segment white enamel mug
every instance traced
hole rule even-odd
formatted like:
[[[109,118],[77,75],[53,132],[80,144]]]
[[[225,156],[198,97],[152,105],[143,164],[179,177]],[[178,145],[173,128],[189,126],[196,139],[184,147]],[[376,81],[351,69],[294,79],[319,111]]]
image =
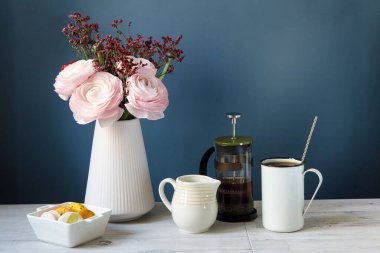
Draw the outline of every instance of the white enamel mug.
[[[304,163],[299,160],[291,158],[269,158],[261,161],[262,193],[262,212],[263,226],[270,231],[279,232],[293,232],[302,229],[304,225],[304,217],[307,211],[322,183],[323,179],[322,174],[316,169],[312,168],[304,171]],[[319,183],[313,195],[306,208],[304,210],[304,175],[309,172],[314,172],[319,178]]]

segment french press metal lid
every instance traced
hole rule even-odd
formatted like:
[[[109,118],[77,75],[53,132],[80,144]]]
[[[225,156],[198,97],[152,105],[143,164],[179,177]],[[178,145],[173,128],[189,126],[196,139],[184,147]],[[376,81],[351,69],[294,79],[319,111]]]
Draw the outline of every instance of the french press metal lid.
[[[254,206],[252,187],[252,177],[251,173],[253,161],[252,158],[252,138],[248,136],[236,136],[236,127],[237,119],[241,117],[241,113],[227,113],[227,118],[231,119],[232,127],[232,135],[218,137],[214,139],[214,143],[215,147],[211,147],[206,151],[201,160],[199,173],[203,175],[207,175],[207,163],[212,154],[216,152],[214,163],[217,179],[222,181],[217,193],[218,209],[218,214],[217,219],[221,221],[232,222],[250,221],[257,217],[257,212]]]

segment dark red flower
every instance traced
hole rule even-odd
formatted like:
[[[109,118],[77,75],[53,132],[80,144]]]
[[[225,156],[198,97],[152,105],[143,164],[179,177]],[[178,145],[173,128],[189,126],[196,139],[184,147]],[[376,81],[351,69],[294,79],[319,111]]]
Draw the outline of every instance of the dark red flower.
[[[61,71],[67,67],[68,66],[78,61],[76,60],[71,62],[70,62],[61,66]]]

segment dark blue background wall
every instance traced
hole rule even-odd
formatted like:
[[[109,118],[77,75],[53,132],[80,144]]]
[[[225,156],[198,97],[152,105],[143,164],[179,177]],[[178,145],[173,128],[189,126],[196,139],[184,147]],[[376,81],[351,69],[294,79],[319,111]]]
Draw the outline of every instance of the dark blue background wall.
[[[300,156],[314,115],[320,116],[307,159],[309,166],[317,167],[324,174],[325,180],[318,198],[359,198],[380,197],[380,25],[380,1],[343,0],[325,1],[253,1],[232,1],[228,0],[190,1],[163,0],[159,1],[8,1],[1,6],[0,75],[1,79],[0,106],[0,203],[35,203],[58,202],[69,200],[83,201],[85,190],[94,124],[77,125],[67,104],[57,97],[52,86],[62,64],[72,61],[75,57],[60,30],[68,23],[67,15],[76,10],[88,15],[101,24],[102,32],[111,32],[110,24],[115,17],[133,21],[133,32],[156,36],[184,34],[183,47],[186,57],[175,73],[164,80],[170,93],[170,104],[164,120],[142,122],[152,181],[155,191],[161,179],[197,172],[199,160],[203,152],[212,144],[213,138],[230,132],[230,126],[223,113],[238,110],[244,114],[238,125],[238,133],[254,136],[254,187],[256,200],[261,198],[259,160],[269,156]],[[317,180],[311,175],[307,180],[307,196],[311,195]]]

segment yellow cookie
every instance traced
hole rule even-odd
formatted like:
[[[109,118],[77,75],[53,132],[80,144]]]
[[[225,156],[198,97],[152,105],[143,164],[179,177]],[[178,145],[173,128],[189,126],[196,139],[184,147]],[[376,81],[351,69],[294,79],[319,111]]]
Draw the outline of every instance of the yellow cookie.
[[[68,205],[68,207],[74,211],[79,213],[84,210],[88,210],[87,209],[83,204],[79,203],[76,203],[74,202]]]
[[[81,215],[83,219],[86,219],[91,217],[95,215],[95,213],[90,210],[86,209],[88,210],[86,210],[83,212],[79,214]]]
[[[76,203],[74,202],[68,205],[72,211],[76,212],[81,215],[83,219],[89,218],[95,215],[92,211],[87,209],[83,204],[79,203]]]
[[[65,206],[58,207],[58,208],[54,210],[56,211],[60,214],[58,215],[63,215],[64,213],[72,211],[67,205],[63,205]]]

